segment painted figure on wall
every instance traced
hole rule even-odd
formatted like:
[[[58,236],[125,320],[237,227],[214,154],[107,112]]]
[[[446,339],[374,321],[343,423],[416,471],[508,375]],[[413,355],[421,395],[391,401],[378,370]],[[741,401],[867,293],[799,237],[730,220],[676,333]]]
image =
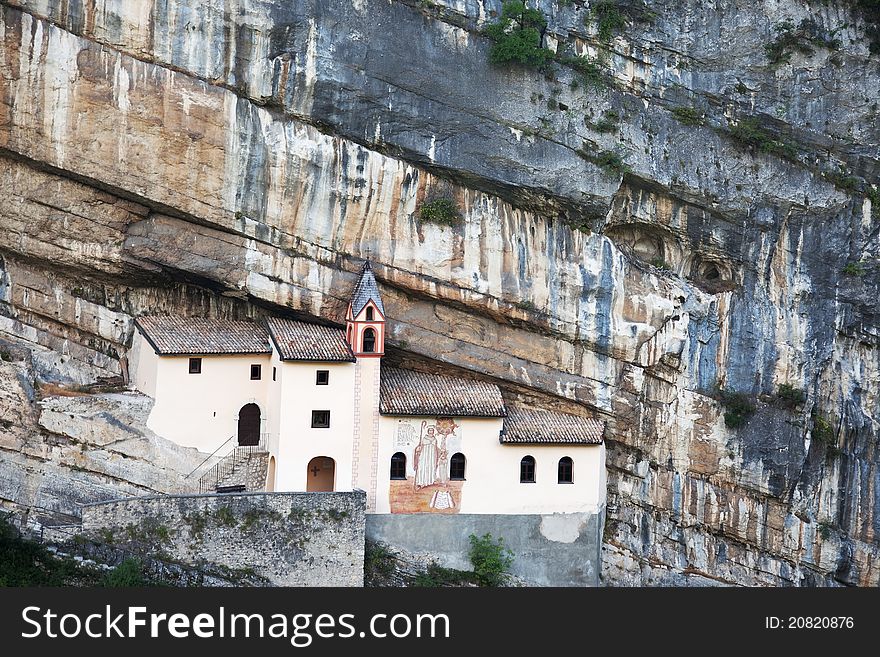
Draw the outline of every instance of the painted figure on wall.
[[[403,513],[430,512],[456,513],[460,502],[462,481],[450,480],[450,459],[452,454],[461,451],[461,436],[457,431],[460,426],[451,418],[437,418],[433,420],[421,420],[417,428],[407,420],[401,420],[395,430],[394,441],[395,450],[403,452],[406,457],[406,480],[391,480],[391,511]]]
[[[414,485],[416,490],[434,484],[435,480],[438,460],[436,431],[434,426],[427,427],[427,421],[422,421],[421,426],[420,440],[414,451],[413,457],[415,472],[415,478]]]

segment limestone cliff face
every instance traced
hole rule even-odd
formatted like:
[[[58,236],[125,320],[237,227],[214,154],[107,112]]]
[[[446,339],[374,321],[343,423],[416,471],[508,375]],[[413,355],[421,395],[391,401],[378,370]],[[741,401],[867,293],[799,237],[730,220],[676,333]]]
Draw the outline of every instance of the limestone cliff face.
[[[880,581],[878,438],[880,431],[880,221],[872,205],[880,172],[880,57],[869,53],[864,23],[850,3],[703,2],[685,5],[657,0],[610,40],[598,34],[588,2],[534,2],[549,19],[545,43],[556,51],[595,57],[608,83],[586,86],[572,67],[555,63],[548,72],[490,65],[484,27],[500,10],[501,1],[331,0],[0,0],[0,333],[34,346],[32,374],[84,383],[124,372],[133,316],[157,310],[242,318],[287,311],[337,322],[362,258],[372,257],[391,321],[389,339],[400,359],[427,359],[486,373],[513,395],[544,396],[546,403],[590,408],[608,421],[609,499],[604,571],[605,583],[876,584]],[[465,219],[454,228],[419,222],[416,211],[426,196],[440,190],[456,199]],[[757,398],[757,410],[737,429],[726,427],[715,383]],[[765,44],[809,18],[810,54],[794,49],[788,62],[770,63]],[[23,458],[16,431],[46,419],[3,416],[3,460]],[[774,401],[780,383],[805,390],[805,403],[789,408]],[[10,486],[1,497],[15,504],[40,506]],[[617,153],[627,167],[597,166],[599,153]],[[155,477],[139,484],[156,491],[174,486]]]

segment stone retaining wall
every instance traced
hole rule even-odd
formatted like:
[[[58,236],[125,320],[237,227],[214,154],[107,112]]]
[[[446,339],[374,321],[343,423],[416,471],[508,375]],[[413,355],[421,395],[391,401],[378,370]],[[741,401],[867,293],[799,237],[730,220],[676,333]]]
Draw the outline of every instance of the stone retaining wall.
[[[363,586],[365,517],[365,494],[361,491],[327,493],[256,493],[141,497],[89,505],[83,508],[82,527],[84,535],[106,543],[125,546],[129,551],[200,568],[232,582],[277,586]]]

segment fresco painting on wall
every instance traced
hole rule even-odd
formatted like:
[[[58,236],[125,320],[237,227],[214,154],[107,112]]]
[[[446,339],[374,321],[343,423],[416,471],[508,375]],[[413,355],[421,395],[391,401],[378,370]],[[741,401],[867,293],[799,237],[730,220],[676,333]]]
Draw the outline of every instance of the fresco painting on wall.
[[[461,451],[461,427],[451,418],[438,418],[431,420],[400,420],[397,424],[393,441],[395,452],[402,452],[406,457],[406,479],[390,480],[390,501],[392,513],[417,513],[422,512],[445,513],[457,513],[460,506],[462,481],[450,480],[449,463],[452,455]]]

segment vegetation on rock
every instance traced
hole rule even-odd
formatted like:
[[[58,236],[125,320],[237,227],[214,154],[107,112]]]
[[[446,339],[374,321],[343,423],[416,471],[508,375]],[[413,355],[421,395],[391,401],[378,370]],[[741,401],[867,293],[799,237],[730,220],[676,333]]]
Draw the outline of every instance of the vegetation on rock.
[[[864,268],[860,262],[853,261],[847,263],[842,270],[845,275],[855,277],[860,277],[864,275]]]
[[[717,386],[717,397],[725,409],[724,416],[725,425],[730,428],[736,428],[742,425],[755,410],[752,400],[748,395],[728,390],[720,386]]]
[[[617,112],[613,110],[607,110],[598,121],[594,122],[585,119],[585,123],[593,130],[600,133],[610,133],[616,131],[618,128],[620,118]]]
[[[585,159],[597,165],[611,175],[621,176],[627,173],[631,170],[619,152],[605,150],[598,153],[594,154],[584,149],[581,153]]]
[[[788,407],[794,407],[803,404],[806,400],[806,395],[803,389],[798,388],[789,384],[780,384],[777,391],[777,397],[783,406]]]
[[[831,34],[826,34],[818,24],[812,18],[806,18],[796,27],[789,21],[785,21],[776,26],[777,37],[772,42],[765,45],[765,51],[771,64],[788,63],[794,51],[806,55],[813,54],[818,47],[834,50],[839,49],[841,42]]]
[[[511,0],[503,4],[501,18],[487,27],[485,32],[493,42],[490,52],[490,60],[496,64],[514,63],[541,68],[553,57],[551,51],[542,45],[543,35],[547,22],[540,10],[528,8],[524,3],[518,0]]]
[[[798,162],[798,150],[790,143],[777,137],[765,129],[756,117],[748,117],[740,119],[735,125],[729,127],[728,131],[731,137],[744,144],[753,147],[762,152],[776,155],[792,162]]]
[[[469,536],[470,546],[469,556],[477,582],[483,586],[499,586],[504,583],[504,578],[513,562],[513,552],[505,547],[503,538],[493,539],[492,535],[487,533],[481,537],[472,534]]]
[[[444,197],[439,197],[425,202],[420,207],[418,213],[420,220],[424,222],[447,226],[455,226],[461,223],[462,216],[456,203],[452,198]]]
[[[591,11],[584,19],[585,26],[595,23],[599,40],[605,43],[610,42],[614,36],[624,29],[629,21],[649,22],[656,16],[642,0],[601,0],[591,6]]]
[[[672,111],[673,116],[681,123],[685,125],[692,126],[702,125],[704,114],[698,109],[691,107],[675,107]]]

